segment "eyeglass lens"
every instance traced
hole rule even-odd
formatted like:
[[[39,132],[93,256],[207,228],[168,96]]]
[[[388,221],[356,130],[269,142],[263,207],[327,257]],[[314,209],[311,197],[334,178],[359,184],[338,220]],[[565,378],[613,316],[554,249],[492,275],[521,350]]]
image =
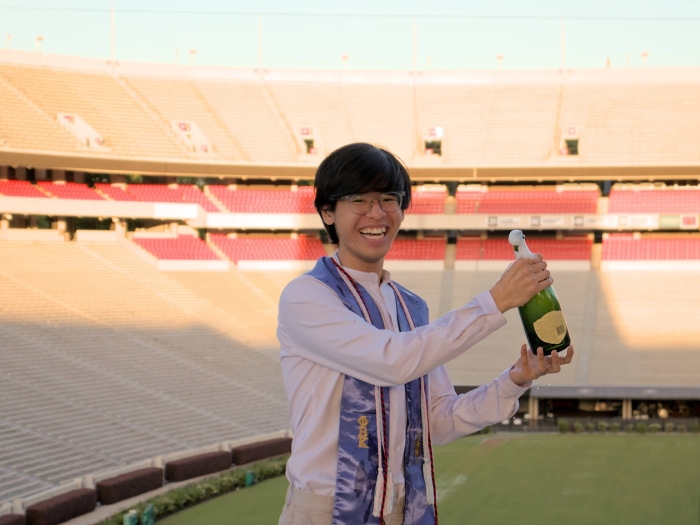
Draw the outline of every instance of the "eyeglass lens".
[[[364,214],[369,213],[373,206],[375,201],[379,203],[381,208],[386,212],[397,212],[401,207],[401,195],[394,193],[386,193],[378,195],[363,194],[355,195],[348,199],[349,201],[351,211],[356,214]]]

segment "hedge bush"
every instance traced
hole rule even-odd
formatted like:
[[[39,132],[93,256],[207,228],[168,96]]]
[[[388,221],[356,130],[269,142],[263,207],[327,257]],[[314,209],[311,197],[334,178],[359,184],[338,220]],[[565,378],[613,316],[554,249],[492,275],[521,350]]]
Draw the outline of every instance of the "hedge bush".
[[[629,423],[624,426],[625,433],[626,432],[630,433],[634,431],[635,429],[634,425],[631,423]]]
[[[0,525],[25,525],[26,523],[25,516],[20,514],[7,514],[9,515],[0,516]]]
[[[700,432],[700,421],[696,420],[690,425],[690,428],[691,432],[696,433]]]
[[[653,433],[655,433],[659,432],[662,428],[661,424],[657,423],[651,423],[648,428],[649,431]]]
[[[648,431],[648,427],[647,427],[646,423],[640,422],[638,422],[634,428],[634,429],[637,433],[644,434]]]
[[[270,440],[248,444],[237,447],[232,450],[232,462],[237,465],[241,465],[284,454],[291,453],[292,438],[279,438]]]
[[[150,491],[155,490],[163,485],[163,469],[159,468],[144,468],[100,481],[96,485],[98,501],[104,505],[112,504]]]
[[[597,425],[598,430],[601,432],[605,432],[608,430],[609,426],[608,422],[604,421],[599,421]]]
[[[261,481],[285,474],[287,456],[258,463],[246,468],[236,468],[227,472],[216,478],[211,478],[176,489],[133,507],[140,516],[148,503],[153,504],[154,518],[159,519],[205,501],[214,497],[243,488],[247,471],[252,471],[256,481]],[[123,525],[123,518],[129,511],[125,511],[103,521],[98,525]]]
[[[564,433],[570,432],[570,425],[567,419],[560,419],[557,421],[557,425],[559,432]]]
[[[573,429],[575,433],[580,433],[584,430],[584,426],[580,421],[576,421],[573,425]]]
[[[613,432],[619,432],[621,427],[620,423],[616,421],[615,421],[610,424],[610,431]]]
[[[97,498],[97,494],[95,490],[89,489],[78,489],[62,494],[34,504],[27,507],[25,516],[27,525],[57,525],[74,518],[92,512],[96,508]]]
[[[595,431],[596,429],[596,425],[594,422],[590,421],[586,423],[585,426],[586,431],[591,432]]]
[[[230,469],[232,464],[231,453],[227,451],[217,451],[168,462],[165,467],[165,477],[167,481],[174,482],[183,481],[197,477],[203,476]],[[263,459],[262,457],[257,459]]]
[[[666,422],[664,425],[664,431],[667,432],[672,432],[675,430],[675,426],[674,423],[670,422]]]
[[[676,426],[676,431],[679,433],[683,433],[687,432],[687,427],[685,424],[681,423]]]

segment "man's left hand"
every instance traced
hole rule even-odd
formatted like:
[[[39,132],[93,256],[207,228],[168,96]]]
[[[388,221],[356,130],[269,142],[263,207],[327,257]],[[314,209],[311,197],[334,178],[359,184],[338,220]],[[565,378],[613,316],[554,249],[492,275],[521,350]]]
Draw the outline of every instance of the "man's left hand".
[[[527,349],[527,345],[523,344],[521,347],[521,353],[520,357],[510,370],[510,378],[517,385],[522,386],[529,382],[548,374],[552,374],[560,372],[562,366],[569,364],[573,358],[574,352],[573,346],[568,347],[565,357],[560,357],[556,351],[552,351],[550,355],[545,357],[542,347],[537,349],[537,356]]]

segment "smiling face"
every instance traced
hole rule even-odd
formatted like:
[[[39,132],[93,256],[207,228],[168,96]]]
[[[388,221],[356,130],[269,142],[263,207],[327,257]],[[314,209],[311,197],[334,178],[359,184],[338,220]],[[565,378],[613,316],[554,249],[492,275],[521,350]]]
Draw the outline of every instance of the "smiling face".
[[[384,259],[390,248],[403,220],[403,211],[388,212],[382,209],[378,201],[374,200],[372,207],[366,214],[359,215],[350,210],[350,202],[341,200],[336,203],[335,210],[322,210],[322,218],[325,223],[334,226],[338,237],[338,255],[342,264],[347,267],[366,272],[375,272],[381,277]]]

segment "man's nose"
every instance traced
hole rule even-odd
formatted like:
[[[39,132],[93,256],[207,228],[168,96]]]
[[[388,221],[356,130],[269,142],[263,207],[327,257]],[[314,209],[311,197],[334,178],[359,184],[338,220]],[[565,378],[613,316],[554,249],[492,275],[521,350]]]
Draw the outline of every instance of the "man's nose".
[[[371,201],[371,206],[369,211],[366,215],[370,217],[382,217],[386,215],[385,210],[381,207],[380,202],[378,199]]]

